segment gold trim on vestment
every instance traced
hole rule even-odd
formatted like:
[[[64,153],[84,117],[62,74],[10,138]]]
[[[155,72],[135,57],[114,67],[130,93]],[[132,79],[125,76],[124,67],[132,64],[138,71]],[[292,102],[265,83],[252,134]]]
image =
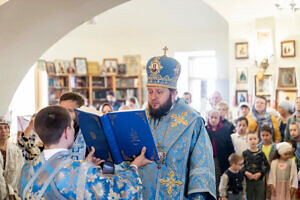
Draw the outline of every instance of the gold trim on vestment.
[[[183,184],[182,183],[180,180],[175,180],[174,178],[175,174],[174,171],[170,171],[169,175],[168,173],[168,178],[166,179],[162,179],[161,178],[160,183],[167,186],[167,191],[170,196],[171,194],[172,193],[175,186],[179,186]]]

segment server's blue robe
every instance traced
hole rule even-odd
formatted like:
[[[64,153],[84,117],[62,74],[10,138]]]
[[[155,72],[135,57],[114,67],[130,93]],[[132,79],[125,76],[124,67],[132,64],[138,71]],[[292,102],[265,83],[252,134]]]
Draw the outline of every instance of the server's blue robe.
[[[102,171],[100,167],[96,167],[87,161],[75,161],[71,159],[71,154],[67,151],[61,151],[53,155],[47,162],[43,158],[43,152],[35,163],[36,165],[26,163],[23,167],[18,187],[19,194],[22,198],[27,200],[31,199],[38,200],[38,199],[47,200],[82,199],[90,200],[99,199],[141,199],[142,197],[141,191],[142,187],[141,180],[136,169],[133,167],[129,167],[129,168],[109,177],[102,174]]]

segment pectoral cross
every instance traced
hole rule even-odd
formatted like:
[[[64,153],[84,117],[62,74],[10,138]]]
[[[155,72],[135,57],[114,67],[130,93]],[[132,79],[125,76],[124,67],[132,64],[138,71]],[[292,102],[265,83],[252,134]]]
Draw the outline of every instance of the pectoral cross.
[[[164,153],[162,148],[159,144],[157,148],[158,149],[158,153],[159,159],[157,162],[158,163],[158,167],[161,167],[161,164],[165,164],[166,154],[167,153]]]
[[[159,160],[157,163],[160,164],[165,164],[166,154],[167,153],[162,152],[158,152]]]
[[[168,49],[166,45],[163,49],[164,51],[164,56],[167,56],[166,53]]]

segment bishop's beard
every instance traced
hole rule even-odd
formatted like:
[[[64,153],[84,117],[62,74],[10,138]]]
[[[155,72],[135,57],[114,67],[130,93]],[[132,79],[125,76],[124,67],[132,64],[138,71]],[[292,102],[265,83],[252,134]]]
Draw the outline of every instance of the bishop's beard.
[[[168,113],[172,106],[172,94],[170,94],[169,99],[157,109],[155,109],[148,103],[149,108],[149,112],[152,117],[155,118],[160,118]]]

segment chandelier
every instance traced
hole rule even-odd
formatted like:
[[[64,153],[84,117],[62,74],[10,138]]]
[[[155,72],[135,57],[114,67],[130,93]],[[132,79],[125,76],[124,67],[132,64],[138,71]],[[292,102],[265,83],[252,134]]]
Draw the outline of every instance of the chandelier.
[[[280,10],[287,9],[292,10],[290,11],[295,12],[300,9],[300,0],[276,0],[275,6]]]

